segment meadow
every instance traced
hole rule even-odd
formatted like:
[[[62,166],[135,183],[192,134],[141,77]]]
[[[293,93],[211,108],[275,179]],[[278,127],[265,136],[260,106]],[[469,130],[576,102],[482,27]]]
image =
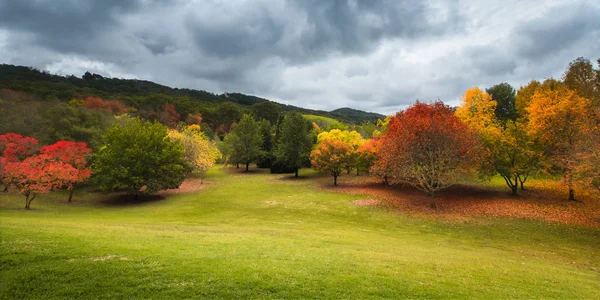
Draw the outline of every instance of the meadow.
[[[27,298],[48,299],[61,298],[151,298],[158,299],[181,298],[443,298],[600,298],[600,227],[498,215],[482,215],[469,218],[437,218],[387,205],[355,205],[373,197],[354,188],[356,184],[342,177],[339,188],[332,188],[331,179],[303,168],[300,180],[255,169],[249,172],[218,166],[210,170],[200,186],[183,192],[165,192],[136,202],[124,196],[106,195],[84,188],[76,191],[73,204],[67,204],[65,192],[38,195],[30,211],[23,210],[24,197],[14,192],[0,194],[0,299]]]

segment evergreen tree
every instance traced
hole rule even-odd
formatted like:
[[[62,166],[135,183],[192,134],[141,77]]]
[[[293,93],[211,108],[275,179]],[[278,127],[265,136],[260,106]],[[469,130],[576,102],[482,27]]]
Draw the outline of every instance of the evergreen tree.
[[[278,141],[276,152],[276,160],[294,169],[296,178],[298,176],[298,170],[308,161],[313,143],[313,125],[299,113],[288,113],[281,124],[281,132]]]

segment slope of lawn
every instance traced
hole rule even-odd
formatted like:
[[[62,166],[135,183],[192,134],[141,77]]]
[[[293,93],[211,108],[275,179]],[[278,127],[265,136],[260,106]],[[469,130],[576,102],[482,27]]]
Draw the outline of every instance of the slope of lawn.
[[[31,211],[22,210],[23,197],[14,193],[0,194],[0,298],[120,298],[335,298],[577,298],[600,299],[600,229],[507,218],[483,218],[467,222],[435,221],[375,207],[355,206],[352,201],[366,198],[317,187],[316,181],[327,180],[306,169],[300,173],[310,178],[296,180],[259,171],[242,174],[234,170],[215,168],[209,172],[205,187],[195,192],[168,195],[165,199],[153,198],[144,203],[126,204],[123,200],[81,190],[76,196],[77,202],[70,205],[64,203],[64,194],[42,194],[33,202]]]

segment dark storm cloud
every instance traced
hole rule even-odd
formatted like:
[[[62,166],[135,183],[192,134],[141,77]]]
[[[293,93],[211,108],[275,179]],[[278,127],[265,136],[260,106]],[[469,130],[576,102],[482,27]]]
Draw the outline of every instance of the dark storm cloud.
[[[177,87],[205,89],[211,92],[236,92],[251,93],[296,105],[325,109],[347,106],[373,111],[390,112],[418,100],[429,101],[439,99],[455,103],[466,89],[478,85],[483,87],[506,81],[518,86],[532,79],[561,75],[569,61],[579,56],[587,56],[594,60],[600,51],[600,4],[586,0],[548,3],[544,1],[498,3],[475,1],[412,1],[310,0],[200,1],[188,0],[166,1],[138,0],[127,1],[25,0],[2,0],[0,7],[0,62],[28,65],[61,73],[80,75],[89,69],[107,76],[142,78]]]

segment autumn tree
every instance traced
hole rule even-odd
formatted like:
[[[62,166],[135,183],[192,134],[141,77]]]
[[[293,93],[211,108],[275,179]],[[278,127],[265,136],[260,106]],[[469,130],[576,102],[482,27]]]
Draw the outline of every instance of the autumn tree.
[[[509,120],[515,121],[518,117],[516,109],[515,101],[516,101],[515,97],[516,93],[514,88],[510,84],[506,83],[500,83],[489,88],[485,90],[497,104],[495,110],[495,114],[496,118],[501,124],[505,124]]]
[[[161,111],[159,114],[159,121],[165,125],[172,128],[176,126],[180,119],[181,115],[176,109],[174,105],[169,103],[168,103],[164,105],[163,106]]]
[[[356,170],[358,175],[361,170],[368,171],[374,165],[377,158],[377,153],[379,152],[381,145],[381,138],[371,138],[361,145],[360,145],[356,151],[357,159],[357,165]]]
[[[482,161],[479,171],[482,176],[487,178],[497,173],[502,177],[507,185],[511,190],[513,195],[517,195],[519,184],[524,190],[524,184],[530,175],[535,172],[539,156],[537,152],[533,150],[532,142],[523,128],[525,123],[520,119],[498,119],[497,103],[490,96],[476,88],[466,91],[462,105],[456,110],[456,115],[470,128],[477,132],[483,143],[485,157]]]
[[[246,173],[249,169],[249,164],[256,161],[262,153],[261,149],[262,137],[260,130],[259,123],[254,120],[253,118],[248,115],[244,115],[240,121],[232,130],[226,138],[225,142],[229,145],[227,149],[230,149],[230,159],[235,163],[241,163],[246,165]]]
[[[358,132],[354,131],[343,130],[337,129],[332,129],[331,131],[325,132],[320,133],[317,137],[317,143],[327,139],[338,140],[344,142],[350,146],[350,152],[347,160],[345,168],[348,174],[349,174],[352,169],[357,167],[358,159],[357,151],[360,146],[366,142],[366,141]]]
[[[456,117],[450,108],[441,102],[430,104],[418,102],[406,110],[398,113],[392,118],[385,136],[381,150],[381,158],[389,168],[395,180],[409,184],[418,189],[427,193],[432,199],[432,207],[436,207],[434,198],[437,191],[453,185],[479,163],[480,155],[479,140],[475,133]]]
[[[123,125],[114,125],[108,132],[104,138],[106,145],[99,150],[92,166],[95,173],[95,178],[101,189],[108,191],[121,189],[138,196],[144,193],[152,193],[160,190],[178,188],[183,181],[190,168],[183,158],[184,149],[181,143],[171,141],[168,137],[166,127],[158,122],[150,123],[136,118],[124,120]]]
[[[317,145],[315,150],[312,151],[310,155],[310,160],[313,168],[318,171],[327,172],[334,177],[334,185],[337,185],[337,177],[348,167],[348,163],[351,158],[352,147],[347,143],[341,140],[333,139],[322,139]]]
[[[275,156],[276,160],[285,165],[295,170],[295,177],[298,178],[298,170],[308,161],[313,143],[313,125],[299,113],[294,112],[286,115],[281,124],[281,130],[276,147]]]
[[[585,140],[583,133],[587,132],[590,125],[591,100],[578,96],[576,91],[568,89],[565,84],[549,78],[535,92],[527,109],[529,116],[528,132],[539,144],[544,146],[544,157],[555,170],[559,170],[569,190],[569,200],[575,200],[573,176],[575,170],[579,163],[579,154],[582,150],[581,142]]]
[[[68,177],[63,180],[64,185],[67,189],[69,194],[68,199],[68,203],[71,203],[74,189],[77,185],[83,182],[90,177],[92,172],[90,168],[88,168],[86,156],[92,152],[85,142],[59,141],[57,143],[43,147],[39,152],[48,156],[58,162],[70,165],[73,169]]]
[[[13,133],[8,133],[0,135],[0,181],[4,182],[4,179],[7,175],[6,166],[10,163],[22,161],[37,152],[38,148],[38,142],[36,139],[29,137],[25,137],[19,134]],[[9,183],[5,183],[4,192],[8,192]]]
[[[70,165],[61,161],[55,159],[49,155],[45,154],[41,154],[28,157],[22,161],[17,161],[11,162],[6,165],[4,182],[8,183],[18,189],[20,193],[24,195],[26,199],[25,209],[30,209],[31,202],[36,198],[37,194],[42,193],[46,193],[52,190],[59,189],[64,186],[75,177],[77,170]]]
[[[188,127],[177,130],[173,129],[168,131],[169,138],[173,141],[177,141],[183,145],[183,158],[192,169],[191,170],[192,174],[203,176],[209,168],[210,169],[221,155],[220,151],[214,143],[206,138],[198,125],[195,124]]]
[[[525,86],[521,86],[517,93],[515,97],[515,109],[518,115],[523,121],[528,122],[528,114],[527,108],[530,104],[535,91],[541,87],[541,83],[535,80],[533,80]]]

